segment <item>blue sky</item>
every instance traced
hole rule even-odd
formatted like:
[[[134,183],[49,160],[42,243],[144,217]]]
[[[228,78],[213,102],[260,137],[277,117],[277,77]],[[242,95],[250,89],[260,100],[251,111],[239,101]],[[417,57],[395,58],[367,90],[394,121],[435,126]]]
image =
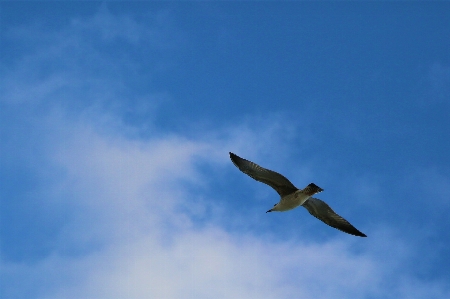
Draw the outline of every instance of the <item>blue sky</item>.
[[[1,74],[0,108],[1,254],[1,298],[450,298],[450,217],[450,6],[449,2],[378,3],[246,2],[140,2],[0,2]],[[330,228],[300,208],[284,213],[264,213],[278,201],[278,195],[270,188],[241,173],[229,160],[230,151],[285,175],[300,189],[312,181],[326,190],[318,196],[369,237],[358,238]]]

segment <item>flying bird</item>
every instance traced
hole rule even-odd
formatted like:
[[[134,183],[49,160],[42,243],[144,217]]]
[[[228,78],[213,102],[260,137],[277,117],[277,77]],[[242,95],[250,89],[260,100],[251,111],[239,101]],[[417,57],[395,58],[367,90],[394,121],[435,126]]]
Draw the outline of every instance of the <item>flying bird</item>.
[[[234,165],[241,171],[256,180],[271,186],[280,196],[280,201],[265,213],[277,211],[283,212],[302,206],[306,208],[310,214],[322,221],[328,225],[349,234],[362,237],[366,237],[366,235],[358,230],[346,220],[337,214],[323,201],[312,196],[323,191],[323,189],[313,183],[311,183],[303,189],[298,189],[284,176],[274,171],[262,167],[252,162],[242,158],[230,152],[230,157]]]

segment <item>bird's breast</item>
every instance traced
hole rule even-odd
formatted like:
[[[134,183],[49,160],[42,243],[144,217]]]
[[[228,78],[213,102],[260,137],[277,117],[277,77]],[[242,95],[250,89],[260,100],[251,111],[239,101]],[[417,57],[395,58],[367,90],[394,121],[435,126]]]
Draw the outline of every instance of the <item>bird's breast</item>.
[[[302,192],[301,190],[297,190],[296,192],[292,193],[281,198],[278,209],[280,211],[285,211],[293,209],[303,204],[310,196],[303,193]]]

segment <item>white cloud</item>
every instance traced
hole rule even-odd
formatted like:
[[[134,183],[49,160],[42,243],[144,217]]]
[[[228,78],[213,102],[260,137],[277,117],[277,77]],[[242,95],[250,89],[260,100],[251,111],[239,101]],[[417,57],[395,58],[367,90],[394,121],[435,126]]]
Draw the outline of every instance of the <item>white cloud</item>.
[[[37,298],[232,298],[292,298],[369,297],[374,295],[389,298],[420,298],[423,290],[431,286],[436,298],[449,293],[440,283],[410,282],[415,278],[401,272],[405,262],[405,244],[386,234],[373,234],[370,239],[340,238],[322,243],[283,241],[271,235],[226,230],[213,221],[196,224],[190,210],[181,210],[197,195],[190,192],[186,185],[203,185],[204,173],[196,165],[197,160],[214,165],[222,170],[233,165],[228,161],[227,149],[240,144],[244,138],[260,133],[243,130],[243,135],[236,134],[229,139],[196,140],[174,135],[146,140],[136,140],[116,133],[108,134],[94,127],[89,122],[79,123],[61,119],[52,123],[61,130],[49,144],[47,154],[53,165],[64,170],[65,175],[57,179],[49,192],[53,197],[44,200],[57,201],[73,209],[54,243],[51,254],[32,264],[6,262],[2,275],[11,275],[14,287],[19,280],[29,281],[23,288],[5,288],[11,298],[24,298],[30,295]],[[368,242],[358,254],[351,247],[362,242]],[[218,199],[210,198],[202,204],[213,206]],[[224,162],[218,162],[219,154]]]

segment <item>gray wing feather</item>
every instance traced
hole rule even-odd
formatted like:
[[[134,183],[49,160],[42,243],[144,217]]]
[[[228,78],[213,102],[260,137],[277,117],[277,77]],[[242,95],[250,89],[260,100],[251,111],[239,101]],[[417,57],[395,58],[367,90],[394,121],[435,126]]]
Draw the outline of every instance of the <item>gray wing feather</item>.
[[[353,235],[362,237],[366,237],[366,235],[358,230],[346,220],[337,214],[323,201],[319,199],[310,197],[303,205],[309,212],[312,215],[325,223],[330,226],[347,233]]]
[[[235,166],[239,168],[242,172],[248,175],[254,179],[270,186],[282,197],[286,195],[290,194],[298,190],[287,178],[282,175],[278,173],[262,167],[252,162],[242,158],[230,152],[230,157]]]

